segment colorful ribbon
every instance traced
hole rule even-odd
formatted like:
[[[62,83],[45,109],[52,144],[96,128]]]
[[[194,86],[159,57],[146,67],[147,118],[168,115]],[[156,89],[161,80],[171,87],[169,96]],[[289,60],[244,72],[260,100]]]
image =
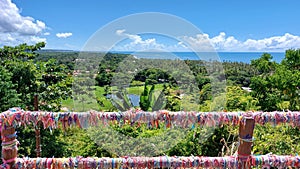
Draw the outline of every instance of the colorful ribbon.
[[[60,112],[56,113],[52,112],[31,111],[27,111],[17,108],[13,108],[0,114],[0,124],[17,125],[32,125],[37,126],[38,121],[42,121],[43,127],[52,129],[60,127],[64,129],[71,126],[78,126],[82,128],[86,128],[91,126],[106,125],[110,124],[110,122],[118,123],[120,125],[142,123],[148,124],[148,127],[156,127],[163,124],[167,127],[173,128],[174,127],[183,127],[208,126],[219,126],[224,124],[237,126],[241,123],[244,124],[247,119],[254,119],[256,124],[265,125],[263,124],[269,123],[276,125],[283,123],[289,124],[295,127],[300,127],[300,112],[171,112],[163,110],[155,112],[146,112],[138,110],[129,110],[125,112],[98,112],[94,111],[84,112]]]
[[[237,168],[239,162],[236,156],[216,157],[200,157],[196,156],[186,157],[174,157],[162,156],[160,157],[134,157],[112,158],[90,158],[92,157],[84,158],[80,157],[70,158],[19,158],[17,159],[14,167],[18,169],[33,168],[37,168],[41,169],[48,168],[61,168],[59,167],[68,168],[90,168],[88,169],[97,168],[110,168],[114,169],[125,168]],[[287,156],[265,155],[259,156],[249,156],[247,161],[245,165],[255,167],[263,167],[268,168],[273,167],[280,168],[291,167],[300,168],[300,157],[296,156]]]
[[[101,125],[107,125],[111,122],[118,123],[121,125],[126,124],[146,123],[150,127],[154,127],[164,123],[169,128],[176,127],[213,126],[219,126],[224,124],[233,125],[245,124],[246,119],[254,119],[255,123],[262,124],[270,123],[276,125],[283,123],[289,124],[295,127],[300,127],[300,112],[171,112],[162,110],[155,112],[147,112],[136,110],[131,110],[124,112],[98,112],[94,111],[86,112],[61,112],[57,113],[51,112],[32,111],[27,111],[17,108],[13,108],[0,114],[0,124],[3,129],[8,129],[4,126],[29,125],[37,126],[39,121],[43,122],[43,127],[52,129],[60,127],[65,128],[76,125],[82,128]],[[240,162],[245,162],[246,166],[263,167],[275,167],[280,168],[291,167],[300,168],[300,158],[297,156],[275,156],[277,155],[248,156],[242,157],[242,155],[237,156],[219,157],[169,157],[165,156],[159,157],[135,157],[113,158],[84,158],[80,157],[72,158],[17,158],[14,167],[19,169],[32,168],[99,168],[237,168]],[[6,141],[16,136],[14,133],[10,135],[2,135],[2,151],[13,149],[17,149],[18,140]],[[240,139],[241,141],[252,142],[254,138],[246,136]],[[5,164],[15,160],[14,158],[5,161],[6,163],[0,166],[0,168],[9,168],[10,166]]]

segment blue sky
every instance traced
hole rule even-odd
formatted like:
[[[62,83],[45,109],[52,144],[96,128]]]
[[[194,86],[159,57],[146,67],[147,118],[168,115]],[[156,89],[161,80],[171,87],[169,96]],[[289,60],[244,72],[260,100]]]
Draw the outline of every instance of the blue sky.
[[[289,48],[300,48],[300,26],[299,22],[300,10],[298,9],[300,5],[300,1],[296,0],[285,1],[281,0],[267,1],[252,0],[252,1],[234,1],[205,0],[201,1],[197,0],[184,1],[174,0],[153,0],[149,1],[143,0],[112,0],[108,1],[90,0],[89,1],[75,0],[0,0],[0,45],[16,45],[23,42],[34,43],[41,40],[47,42],[47,48],[54,49],[67,49],[80,50],[92,35],[98,30],[109,23],[119,18],[132,14],[146,12],[159,12],[171,14],[184,19],[190,22],[200,29],[207,38],[218,51],[283,51]],[[155,44],[149,47],[166,47],[172,51],[174,48],[174,42],[167,40],[158,36],[151,37],[149,34],[135,36],[141,40],[136,42],[132,48],[128,47],[127,50],[135,50],[141,48],[140,44],[150,43]],[[136,39],[128,37],[132,34],[124,27],[123,37],[129,38],[116,48],[120,50],[125,50],[121,45],[133,43]],[[200,40],[195,37],[185,37],[191,43],[196,43]],[[146,40],[154,38],[154,42]]]

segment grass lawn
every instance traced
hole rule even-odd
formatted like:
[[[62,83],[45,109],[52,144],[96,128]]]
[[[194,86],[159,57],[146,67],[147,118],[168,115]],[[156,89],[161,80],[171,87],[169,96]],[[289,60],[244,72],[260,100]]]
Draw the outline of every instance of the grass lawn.
[[[72,111],[84,111],[92,109],[95,110],[100,110],[100,107],[96,99],[98,97],[100,97],[104,103],[105,107],[110,107],[112,106],[109,100],[108,100],[103,96],[104,92],[105,94],[104,87],[95,86],[95,90],[93,94],[95,96],[93,97],[89,97],[85,95],[82,96],[82,98],[86,101],[81,102],[77,100],[75,100],[71,98],[62,101],[62,107],[66,107],[68,109]]]
[[[88,96],[83,96],[83,97],[85,100],[83,102],[69,98],[70,99],[64,100],[62,102],[62,107],[66,107],[68,110],[73,111],[85,111],[93,109],[94,110],[99,110],[99,106],[96,99],[89,98]]]
[[[141,95],[144,89],[144,86],[134,86],[127,88],[127,90],[128,94],[132,94]],[[158,91],[156,90],[162,91],[163,89],[163,84],[159,84],[155,85],[155,90]]]
[[[105,92],[105,87],[94,86],[95,89],[92,94],[95,96],[91,97],[86,96],[88,95],[81,96],[81,97],[83,101],[75,100],[74,100],[70,98],[62,101],[62,107],[66,108],[71,111],[87,111],[93,109],[93,110],[102,111],[114,111],[115,109],[110,100],[109,100],[104,96]],[[198,110],[199,105],[193,101],[192,97],[186,95],[182,101],[182,103],[183,109],[187,111],[190,110]],[[128,94],[142,95],[140,94],[144,91],[144,86],[133,86],[126,89]],[[163,88],[163,84],[159,84],[155,85],[155,95],[158,96],[161,90],[162,92]],[[112,92],[113,91],[117,91],[117,87],[111,87]],[[101,106],[97,103],[97,99],[95,98],[98,98],[102,104]]]

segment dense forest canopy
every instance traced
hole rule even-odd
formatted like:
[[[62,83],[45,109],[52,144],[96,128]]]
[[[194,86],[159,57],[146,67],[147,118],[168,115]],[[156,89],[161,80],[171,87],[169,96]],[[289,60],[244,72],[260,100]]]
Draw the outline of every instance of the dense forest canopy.
[[[255,110],[270,111],[300,111],[300,49],[291,49],[286,51],[285,57],[280,64],[272,61],[272,56],[266,52],[259,58],[251,61],[251,64],[239,62],[221,62],[226,80],[225,90],[217,89],[217,94],[213,95],[214,89],[211,82],[211,76],[219,78],[220,82],[224,81],[221,73],[211,75],[207,70],[205,65],[218,63],[195,60],[186,60],[180,63],[175,60],[165,60],[163,66],[158,65],[163,60],[153,59],[139,59],[139,66],[134,57],[126,54],[108,53],[89,53],[95,57],[102,57],[95,74],[89,74],[92,79],[88,87],[80,85],[73,87],[75,75],[79,80],[83,69],[76,66],[76,60],[81,53],[72,51],[45,51],[41,50],[46,43],[39,43],[35,45],[22,44],[14,47],[7,46],[0,48],[0,110],[4,111],[11,107],[20,107],[27,110],[33,110],[33,99],[36,93],[39,97],[39,109],[49,111],[73,110],[72,104],[81,104],[87,106],[81,110],[92,108],[104,111],[124,111],[134,106],[128,95],[136,95],[139,106],[134,107],[146,111],[153,111],[161,109],[166,109],[172,111],[190,110],[197,111],[251,111]],[[73,128],[66,131],[56,130],[52,132],[48,130],[42,130],[42,155],[50,157],[62,157],[80,155],[85,156],[115,156],[90,139],[90,133],[97,133],[97,131]],[[236,128],[225,126],[213,131],[212,135],[203,142],[200,138],[205,129],[197,128],[190,131],[185,138],[172,148],[162,154],[175,155],[203,155],[208,156],[229,155],[226,150],[233,148],[238,139]],[[264,127],[258,126],[254,132],[258,142],[254,145],[253,152],[263,154],[271,152],[278,154],[295,154],[300,151],[299,140],[299,130],[286,126],[274,127],[270,126]],[[34,132],[26,128],[21,128],[19,136],[21,146],[19,150],[21,155],[35,157],[35,150]],[[164,132],[162,128],[148,130],[146,126],[128,126],[121,127],[114,126],[115,130],[129,136],[138,137],[147,137]],[[82,91],[83,98],[78,99],[73,97],[74,90]],[[96,100],[96,105],[89,107],[89,98]],[[89,94],[88,90],[96,90],[94,97]],[[217,72],[221,72],[220,67],[212,67]],[[266,140],[274,141],[266,146]],[[122,83],[124,80],[128,81],[127,85]],[[195,79],[195,85],[189,82]],[[220,102],[226,103],[220,107]]]

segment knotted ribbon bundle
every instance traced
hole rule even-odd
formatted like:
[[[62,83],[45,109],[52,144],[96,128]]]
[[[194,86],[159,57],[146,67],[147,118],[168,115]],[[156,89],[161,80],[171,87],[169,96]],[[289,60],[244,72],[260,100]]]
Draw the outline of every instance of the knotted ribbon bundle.
[[[60,127],[65,128],[76,125],[82,128],[86,128],[91,126],[106,125],[110,124],[112,122],[122,125],[126,123],[132,125],[138,123],[146,123],[150,127],[156,127],[163,124],[167,127],[171,128],[174,127],[182,127],[207,126],[211,126],[216,127],[222,125],[233,125],[235,126],[245,122],[246,119],[251,118],[255,119],[255,123],[263,125],[269,123],[275,125],[283,123],[287,123],[295,127],[300,127],[300,112],[182,112],[171,112],[163,110],[154,112],[146,112],[138,110],[130,110],[123,112],[98,112],[94,111],[84,112],[57,112],[27,111],[17,108],[13,108],[0,114],[0,124],[17,125],[37,125],[38,121],[43,121],[43,128],[56,128]]]
[[[107,168],[117,169],[124,168],[218,168],[222,169],[229,168],[238,168],[238,157],[234,156],[218,157],[200,157],[196,156],[186,157],[174,157],[163,156],[159,157],[133,157],[111,158],[90,158],[92,157],[84,158],[80,157],[70,158],[18,158],[15,166],[17,169],[34,168],[44,169],[49,168],[53,169],[72,168],[82,168],[86,169]],[[293,167],[297,168],[300,167],[300,157],[296,156],[287,156],[265,155],[259,156],[249,156],[247,161],[247,165],[250,166],[264,168],[276,167],[277,168]]]

